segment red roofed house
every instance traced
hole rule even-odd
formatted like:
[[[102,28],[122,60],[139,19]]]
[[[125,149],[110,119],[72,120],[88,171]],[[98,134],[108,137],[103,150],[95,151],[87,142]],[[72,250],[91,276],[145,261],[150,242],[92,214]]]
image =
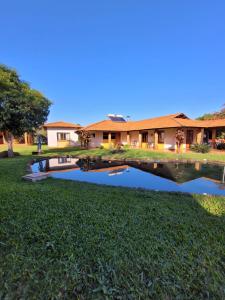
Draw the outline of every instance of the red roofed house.
[[[79,142],[78,135],[76,132],[78,130],[82,127],[78,124],[69,123],[61,121],[58,122],[48,123],[44,125],[44,127],[47,131],[48,146],[51,147],[60,147],[75,146],[79,146]]]
[[[191,144],[207,142],[211,142],[214,147],[217,137],[221,131],[225,131],[225,119],[219,120],[202,121],[189,119],[184,113],[179,113],[168,115],[144,120],[136,121],[126,121],[122,116],[114,115],[109,115],[109,119],[98,122],[87,126],[83,128],[92,133],[91,147],[97,147],[102,146],[106,148],[119,143],[125,145],[127,144],[134,148],[166,149],[171,150],[176,149],[176,133],[178,129],[184,130],[185,140],[183,144],[183,149],[188,149]]]

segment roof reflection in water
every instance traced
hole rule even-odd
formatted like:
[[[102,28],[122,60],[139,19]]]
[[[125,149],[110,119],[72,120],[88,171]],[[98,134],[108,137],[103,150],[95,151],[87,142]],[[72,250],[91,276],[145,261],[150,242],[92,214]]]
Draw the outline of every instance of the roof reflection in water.
[[[122,161],[107,161],[99,159],[81,159],[70,157],[58,157],[41,161],[33,165],[33,171],[35,172],[40,171],[51,172],[53,177],[67,179],[85,181],[96,183],[114,185],[118,186],[118,185],[131,187],[153,189],[157,190],[189,192],[202,193],[221,194],[225,195],[224,174],[224,166],[197,162],[193,163],[185,163],[171,162],[167,163],[151,162],[126,162],[126,164]]]

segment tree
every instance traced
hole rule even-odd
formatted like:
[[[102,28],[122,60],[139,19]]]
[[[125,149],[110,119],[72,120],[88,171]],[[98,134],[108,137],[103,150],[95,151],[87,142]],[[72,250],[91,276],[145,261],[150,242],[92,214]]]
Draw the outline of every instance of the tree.
[[[81,145],[81,147],[83,147],[88,148],[91,138],[91,133],[89,131],[85,130],[80,130],[76,132],[78,134]]]
[[[221,109],[219,111],[212,113],[207,113],[202,116],[197,118],[197,120],[210,120],[221,119],[225,119],[225,105],[223,105]]]
[[[185,136],[183,129],[177,129],[176,134],[176,138],[177,150],[179,154],[180,152],[181,146],[184,142]]]
[[[13,137],[20,137],[26,132],[33,132],[42,125],[47,119],[49,113],[49,109],[51,102],[43,95],[39,91],[32,89],[28,83],[24,81],[22,81],[16,71],[4,65],[0,64],[0,131],[2,131],[5,139],[8,145],[8,156],[11,157],[13,156]]]

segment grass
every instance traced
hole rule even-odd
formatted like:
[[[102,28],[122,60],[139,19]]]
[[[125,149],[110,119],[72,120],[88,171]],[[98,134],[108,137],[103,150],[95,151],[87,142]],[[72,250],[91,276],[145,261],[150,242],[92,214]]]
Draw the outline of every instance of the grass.
[[[225,299],[225,198],[195,195],[184,195],[173,193],[160,193],[122,188],[100,186],[91,184],[52,179],[34,184],[20,180],[26,172],[26,166],[31,158],[31,147],[20,147],[15,150],[21,152],[22,156],[9,159],[0,159],[0,265],[0,299],[133,299]],[[59,152],[64,153],[69,150],[49,150],[45,148],[45,155],[54,155]],[[110,154],[104,150],[91,150],[92,155]],[[128,151],[127,155],[135,154],[144,152]],[[85,153],[79,151],[73,153]]]
[[[60,148],[53,149],[46,147],[48,146],[43,146],[43,155],[58,155],[63,154],[78,155],[101,156],[105,156],[115,158],[130,159],[134,158],[135,159],[172,159],[170,160],[179,159],[190,159],[201,161],[205,160],[225,163],[225,151],[218,152],[220,151],[212,151],[208,153],[198,153],[190,152],[179,154],[173,152],[153,151],[146,150],[142,149],[128,149],[122,153],[112,154],[112,151],[104,149],[99,149],[81,150],[77,148],[72,147],[63,149],[64,148],[58,149]],[[24,146],[16,145],[13,149],[23,155],[30,155],[31,152],[37,150],[37,146]],[[0,152],[6,150],[6,146],[0,146]]]

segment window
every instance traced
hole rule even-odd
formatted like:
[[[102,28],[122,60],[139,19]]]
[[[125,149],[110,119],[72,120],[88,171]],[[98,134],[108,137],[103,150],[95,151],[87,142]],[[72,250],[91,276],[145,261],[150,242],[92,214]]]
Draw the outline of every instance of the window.
[[[158,132],[158,143],[162,143],[163,145],[164,141],[164,138],[165,132],[161,130],[159,131]]]
[[[92,138],[95,138],[95,133],[93,133],[92,136]]]
[[[112,140],[116,139],[116,133],[112,132],[111,134],[111,138]]]
[[[58,160],[58,164],[70,163],[71,162],[71,158],[69,157],[59,157]]]
[[[57,140],[60,141],[65,141],[68,140],[66,141],[70,140],[70,133],[58,132],[57,133]]]
[[[143,132],[142,135],[142,143],[147,143],[148,141],[148,133],[147,132]]]
[[[103,140],[108,140],[108,132],[103,132]]]
[[[108,140],[109,138],[109,133],[107,132],[103,132],[103,140]],[[117,133],[113,132],[111,134],[111,140],[115,140],[116,138],[116,134]]]

